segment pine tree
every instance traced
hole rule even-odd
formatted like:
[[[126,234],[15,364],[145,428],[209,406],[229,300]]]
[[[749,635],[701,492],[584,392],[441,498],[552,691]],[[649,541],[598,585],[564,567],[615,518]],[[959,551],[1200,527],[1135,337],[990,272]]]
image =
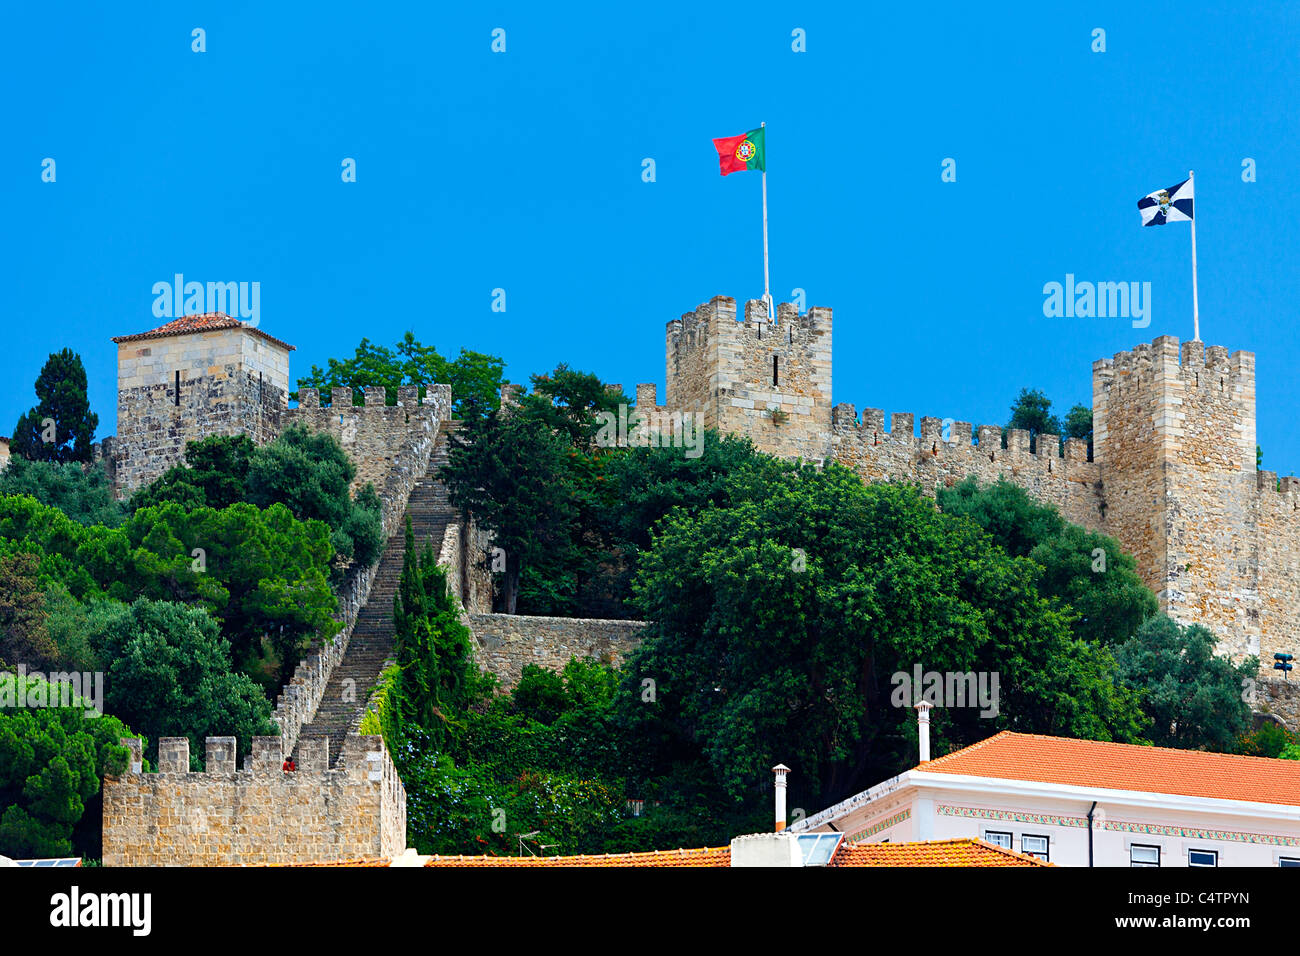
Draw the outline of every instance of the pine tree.
[[[92,444],[99,417],[90,411],[86,373],[80,357],[67,348],[50,355],[35,383],[38,404],[18,419],[11,442],[12,453],[30,460],[61,462],[89,462],[92,458]]]

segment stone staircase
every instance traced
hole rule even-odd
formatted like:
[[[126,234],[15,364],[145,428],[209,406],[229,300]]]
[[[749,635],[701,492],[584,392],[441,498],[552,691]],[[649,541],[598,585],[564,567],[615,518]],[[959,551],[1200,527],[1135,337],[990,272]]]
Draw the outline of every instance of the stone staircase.
[[[388,539],[366,602],[358,614],[356,623],[343,658],[333,670],[317,711],[311,722],[303,726],[299,738],[329,736],[330,765],[334,766],[341,752],[346,735],[360,717],[385,665],[394,658],[395,644],[393,616],[394,600],[403,568],[405,551],[405,524],[404,520],[399,531]],[[411,519],[416,548],[422,549],[426,541],[430,541],[436,559],[447,526],[455,520],[456,512],[448,502],[447,488],[434,476],[447,461],[449,443],[446,436],[460,426],[454,421],[441,424],[425,476],[415,485],[408,500],[407,511]]]

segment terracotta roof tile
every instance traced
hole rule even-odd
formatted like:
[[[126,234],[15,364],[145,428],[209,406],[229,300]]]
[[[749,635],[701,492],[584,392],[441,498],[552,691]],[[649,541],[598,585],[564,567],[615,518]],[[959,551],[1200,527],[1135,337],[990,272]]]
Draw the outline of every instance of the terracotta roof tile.
[[[250,332],[286,349],[292,351],[294,347],[261,331],[257,328],[221,312],[187,315],[173,320],[150,331],[114,337],[112,341],[118,344],[128,342],[242,327]]]
[[[458,867],[730,867],[730,847],[721,847],[609,854],[549,857],[513,856],[432,856],[425,866]]]
[[[1005,731],[976,744],[917,766],[916,771],[979,776],[992,778],[1274,804],[1300,807],[1300,761],[1253,757],[1015,733]]]
[[[830,864],[834,867],[1016,867],[1053,865],[1036,858],[991,844],[979,839],[953,839],[955,840],[906,843],[847,844],[840,846]]]

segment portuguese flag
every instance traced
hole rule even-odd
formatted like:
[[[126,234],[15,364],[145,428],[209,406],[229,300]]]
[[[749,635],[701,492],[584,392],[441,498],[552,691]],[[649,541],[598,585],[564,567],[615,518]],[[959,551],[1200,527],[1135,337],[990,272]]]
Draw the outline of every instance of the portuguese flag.
[[[722,177],[733,172],[751,170],[765,171],[765,129],[761,127],[738,136],[714,139],[713,142],[719,154],[720,170]]]

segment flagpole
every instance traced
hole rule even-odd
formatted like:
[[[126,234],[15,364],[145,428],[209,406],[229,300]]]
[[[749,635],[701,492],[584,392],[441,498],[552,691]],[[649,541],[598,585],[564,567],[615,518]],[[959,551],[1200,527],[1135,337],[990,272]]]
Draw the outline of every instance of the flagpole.
[[[766,159],[765,136],[764,139],[763,167],[762,176],[763,230],[764,278],[764,299],[768,312],[770,322],[776,322],[776,317],[770,293],[769,251],[768,244],[768,222],[766,176]],[[765,120],[759,125],[765,129]]]
[[[1199,314],[1197,284],[1196,228],[1195,223],[1196,219],[1195,200],[1194,171],[1189,170],[1189,180],[1192,186],[1193,202],[1193,212],[1191,224],[1193,296],[1194,320],[1194,341],[1200,341],[1199,326]]]

